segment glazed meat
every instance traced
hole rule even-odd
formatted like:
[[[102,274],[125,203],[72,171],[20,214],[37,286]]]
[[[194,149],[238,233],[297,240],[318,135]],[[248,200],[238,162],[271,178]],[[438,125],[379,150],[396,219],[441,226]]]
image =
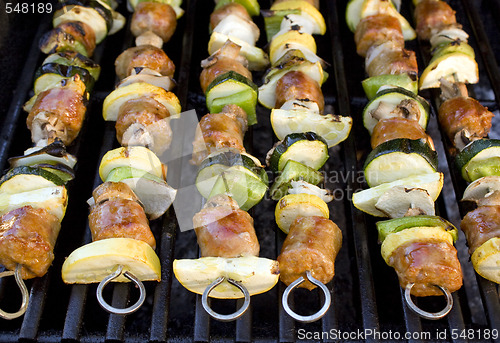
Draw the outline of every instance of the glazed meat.
[[[423,0],[418,3],[415,9],[416,30],[419,38],[425,40],[430,40],[433,34],[439,31],[443,28],[452,24],[456,24],[455,12],[445,1],[429,0]]]
[[[134,68],[141,67],[148,68],[156,71],[165,76],[173,77],[175,70],[175,65],[162,49],[149,45],[142,45],[135,47],[131,47],[120,54],[115,61],[115,71],[120,80],[131,75]]]
[[[233,71],[251,80],[252,80],[252,74],[247,68],[247,60],[239,54],[241,47],[228,40],[221,49],[220,49],[208,58],[200,62],[203,69],[200,75],[200,84],[203,91],[205,93],[207,88],[216,77],[230,71]]]
[[[410,293],[415,296],[435,296],[442,295],[441,290],[433,285],[439,285],[447,289],[451,292],[458,290],[462,285],[462,275],[461,266],[457,257],[457,252],[455,248],[447,242],[439,241],[422,241],[422,240],[401,245],[395,250],[389,258],[388,264],[396,270],[401,287],[405,288],[408,283],[415,283]]]
[[[130,238],[143,241],[147,243],[154,249],[156,245],[155,239],[150,229],[146,215],[142,206],[131,196],[132,191],[125,183],[116,183],[119,185],[114,185],[111,183],[105,183],[100,185],[103,189],[95,190],[93,194],[95,203],[91,208],[89,216],[89,225],[92,235],[93,241],[110,238]]]
[[[255,232],[253,224],[253,219],[247,212],[240,210],[236,202],[231,198],[225,195],[219,195],[209,200],[202,210],[193,216],[193,223],[195,230],[202,257],[219,257],[232,258],[244,256],[258,256],[260,248]]]
[[[369,16],[362,19],[356,27],[355,38],[357,52],[360,56],[365,57],[367,52],[371,46],[375,46],[383,43],[389,41],[393,42],[397,46],[404,49],[404,38],[402,32],[401,26],[397,18],[384,14],[379,14],[377,15]]]
[[[500,216],[500,206],[481,206],[476,209],[467,213],[467,215],[461,220],[461,228],[466,236],[470,254],[472,255],[475,250],[491,238],[500,237],[500,224],[499,220]]]
[[[473,98],[467,97],[454,97],[442,103],[438,111],[438,117],[441,127],[445,132],[448,137],[458,149],[463,148],[470,141],[487,136],[491,128],[491,120],[494,115],[486,108]]]
[[[69,145],[77,136],[83,124],[86,110],[85,98],[86,90],[85,84],[80,79],[78,74],[72,79],[66,81],[64,86],[49,89],[38,94],[36,101],[31,109],[27,118],[27,126],[31,133],[32,141],[36,144],[46,145],[52,143],[57,138],[61,139],[65,145]]]
[[[235,149],[240,152],[245,152],[243,141],[244,135],[247,129],[247,116],[245,111],[235,104],[227,105],[223,108],[221,113],[207,114],[201,118],[199,125],[201,129],[196,131],[195,139],[193,143],[193,162],[199,165],[205,157],[214,152],[226,148]]]
[[[251,18],[244,6],[236,2],[231,2],[227,4],[212,12],[210,16],[210,29],[213,30],[221,20],[231,14],[236,15],[241,18],[246,20],[251,21]]]
[[[377,46],[373,46],[368,50],[365,62],[365,68],[367,73],[370,77],[387,74],[399,74],[406,73],[411,77],[416,79],[418,73],[418,69],[415,52],[401,48],[392,42],[387,42]]]
[[[297,279],[301,276],[305,276],[306,271],[311,271],[312,276],[325,284],[332,280],[334,273],[334,267],[335,259],[342,245],[342,234],[337,225],[330,220],[325,218],[312,216],[313,217],[299,217],[291,224],[289,232],[283,244],[281,252],[278,258],[281,281],[288,285]],[[299,286],[311,290],[315,288],[315,286],[307,280]]]
[[[164,152],[170,146],[172,135],[169,121],[165,119],[170,116],[168,109],[156,100],[150,97],[145,96],[128,101],[121,106],[115,126],[117,140],[123,146],[144,146],[148,148],[158,155]]]
[[[431,139],[416,120],[399,117],[393,117],[391,118],[385,118],[379,121],[373,130],[371,138],[371,145],[373,149],[384,142],[399,138],[405,138],[414,140],[417,139],[425,139],[433,146]]]
[[[176,14],[172,7],[166,3],[148,2],[139,2],[135,8],[131,23],[131,32],[136,37],[146,32],[151,31],[162,39],[164,43],[168,42],[175,31],[177,24]]]
[[[21,264],[21,275],[23,279],[38,277],[45,275],[54,258],[53,250],[60,228],[60,224],[57,217],[49,213],[45,209],[39,208],[34,208],[30,206],[25,206],[9,212],[0,217],[0,263],[10,270],[15,270],[17,265]]]
[[[323,113],[324,107],[324,98],[319,83],[301,71],[290,71],[283,76],[277,83],[276,88],[276,99],[275,108],[279,108],[286,102],[290,100],[309,100],[317,103],[321,114]]]

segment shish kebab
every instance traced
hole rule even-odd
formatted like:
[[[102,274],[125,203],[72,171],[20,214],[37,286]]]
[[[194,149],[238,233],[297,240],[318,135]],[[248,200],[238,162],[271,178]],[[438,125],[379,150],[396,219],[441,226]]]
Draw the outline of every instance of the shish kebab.
[[[103,156],[99,169],[99,174],[103,183],[96,188],[90,201],[89,225],[93,241],[73,251],[63,264],[62,277],[65,283],[98,283],[97,296],[99,303],[106,311],[116,314],[129,314],[139,309],[145,299],[145,289],[142,281],[161,281],[161,268],[159,259],[155,252],[156,241],[148,222],[161,217],[172,203],[176,193],[166,182],[166,168],[158,157],[169,148],[172,137],[169,120],[180,115],[180,103],[174,93],[170,92],[174,85],[173,76],[176,67],[162,49],[163,44],[171,38],[177,25],[177,16],[182,14],[179,3],[151,2],[128,2],[134,9],[130,29],[136,38],[136,47],[131,47],[119,55],[115,62],[115,70],[120,81],[115,90],[106,97],[103,104],[103,118],[108,121],[116,121],[116,138],[123,147],[109,151]],[[136,303],[126,308],[117,308],[107,303],[102,296],[104,287],[111,281],[123,282],[132,281],[140,288],[140,296]]]
[[[74,178],[75,157],[66,152],[66,145],[70,145],[78,135],[84,121],[88,99],[94,83],[99,77],[100,67],[88,57],[92,55],[97,44],[107,36],[120,30],[124,23],[124,18],[114,10],[114,3],[106,1],[61,1],[60,7],[55,13],[53,19],[53,29],[42,36],[39,45],[42,52],[49,54],[35,74],[34,89],[35,95],[25,104],[24,109],[29,113],[26,122],[35,146],[26,150],[24,156],[9,158],[10,169],[0,180],[1,218],[0,261],[9,271],[3,272],[2,276],[14,275],[17,283],[22,292],[22,306],[16,313],[0,312],[1,318],[10,319],[19,317],[26,311],[29,299],[27,289],[22,280],[45,276],[54,258],[54,248],[65,212],[68,199],[66,183]]]
[[[432,140],[425,132],[430,111],[428,102],[417,95],[418,68],[415,53],[404,48],[404,40],[413,39],[417,36],[406,19],[401,16],[390,1],[372,0],[350,0],[346,13],[346,19],[354,35],[358,54],[365,57],[365,68],[369,78],[363,81],[363,87],[370,101],[363,111],[364,125],[371,134],[372,151],[367,157],[364,167],[365,178],[370,188],[354,194],[353,203],[357,208],[374,216],[393,218],[377,223],[382,255],[387,264],[396,270],[401,287],[405,289],[405,300],[410,309],[426,319],[440,319],[450,312],[453,304],[452,293],[462,286],[462,272],[453,243],[458,237],[456,229],[445,219],[435,216],[434,203],[443,187],[443,175],[437,171],[437,157]],[[436,313],[430,313],[419,308],[410,296],[434,296],[442,294],[446,295],[447,305],[443,310]]]
[[[479,275],[493,282],[500,283],[500,276],[498,272],[498,260],[500,255],[498,223],[500,179],[499,169],[500,165],[499,141],[487,138],[492,125],[493,114],[475,99],[469,96],[466,84],[479,82],[478,69],[473,48],[468,43],[468,35],[456,21],[455,12],[445,1],[414,1],[415,9],[414,15],[419,38],[431,44],[432,58],[426,68],[427,82],[421,82],[421,89],[439,87],[441,91],[441,102],[438,112],[439,124],[454,148],[451,152],[455,157],[456,166],[465,180],[470,183],[464,192],[462,201],[474,202],[477,206],[463,217],[461,227],[465,234],[473,267]]]
[[[326,26],[317,1],[286,1],[275,1],[268,11],[263,12],[269,44],[271,68],[264,77],[264,83],[259,89],[259,102],[264,106],[271,109],[271,123],[274,131],[279,140],[269,152],[266,161],[277,176],[270,192],[272,198],[278,201],[275,212],[276,223],[287,235],[278,258],[281,281],[287,285],[282,300],[283,308],[295,321],[310,322],[318,320],[328,311],[331,299],[330,291],[325,285],[333,279],[335,259],[342,245],[342,233],[336,224],[330,220],[327,203],[333,199],[329,191],[316,186],[323,180],[319,170],[328,159],[328,149],[340,143],[348,137],[352,124],[351,118],[324,113],[325,103],[321,86],[328,76],[324,70],[324,61],[316,55],[316,44],[313,34],[325,34]],[[300,315],[289,307],[289,296],[296,286],[311,290],[319,286],[326,298],[319,311],[309,316]]]

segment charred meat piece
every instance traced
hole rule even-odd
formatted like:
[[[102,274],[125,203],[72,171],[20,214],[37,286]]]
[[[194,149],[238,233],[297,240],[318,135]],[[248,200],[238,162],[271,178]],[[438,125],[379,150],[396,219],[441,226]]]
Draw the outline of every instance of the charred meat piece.
[[[371,145],[373,149],[384,142],[399,138],[405,138],[413,140],[422,138],[428,141],[431,147],[433,145],[431,137],[427,135],[425,131],[416,120],[399,117],[394,117],[390,118],[385,118],[379,121],[373,130],[371,138]]]
[[[428,296],[437,296],[442,295],[441,290],[433,285],[438,285],[449,290],[451,292],[458,290],[462,285],[462,275],[461,266],[457,256],[457,252],[455,248],[447,242],[431,240],[421,240],[413,242],[409,242],[398,247],[389,258],[388,264],[396,270],[400,283],[401,287],[405,288],[408,283],[415,283],[410,294],[421,297]]]
[[[441,126],[450,140],[454,144],[456,148],[461,149],[471,141],[482,138],[487,136],[491,128],[491,120],[494,115],[485,107],[481,105],[478,101],[473,98],[459,96],[447,100],[440,105],[438,112],[438,118]]]
[[[306,271],[310,271],[313,277],[325,284],[332,280],[334,273],[334,267],[335,259],[342,245],[342,234],[337,225],[330,220],[322,217],[310,216],[312,217],[299,217],[291,224],[290,230],[283,244],[281,252],[278,258],[280,269],[280,277],[281,281],[288,285],[297,279],[301,276],[305,276]],[[316,287],[307,280],[299,286],[310,290]]]
[[[323,113],[324,107],[324,98],[319,83],[301,71],[290,71],[283,76],[277,83],[276,88],[276,99],[275,108],[279,108],[286,102],[290,100],[307,100],[316,102],[318,105],[320,113]]]
[[[455,11],[444,1],[428,0],[423,0],[418,3],[415,9],[416,30],[419,38],[425,40],[430,40],[431,36],[443,28],[456,23]]]
[[[107,182],[99,186],[105,189],[94,191],[94,199],[95,203],[91,208],[89,216],[89,225],[92,235],[93,241],[110,238],[130,238],[143,241],[149,244],[154,250],[156,243],[155,239],[150,229],[146,215],[142,206],[135,200],[131,200],[131,196],[132,190],[125,184],[120,182],[116,183]],[[104,199],[98,202],[97,199]]]
[[[162,39],[164,43],[168,42],[175,31],[177,24],[176,14],[172,7],[166,3],[146,2],[141,2],[136,6],[131,22],[131,31],[133,35],[137,37],[146,32],[151,31]]]
[[[244,135],[247,129],[247,119],[246,112],[237,105],[227,105],[223,108],[221,113],[207,114],[201,118],[199,125],[201,130],[197,130],[193,145],[194,151],[193,162],[198,165],[205,157],[214,152],[221,149],[228,148],[235,149],[241,152],[245,152],[243,141]]]
[[[229,15],[233,14],[245,20],[251,21],[252,20],[245,7],[240,4],[236,2],[231,2],[227,4],[212,12],[210,16],[210,29],[212,30],[216,27],[219,22]]]
[[[377,15],[369,16],[362,19],[356,28],[355,37],[357,52],[360,56],[365,57],[367,52],[371,46],[375,46],[383,43],[389,41],[393,42],[397,46],[404,49],[404,38],[402,32],[401,26],[398,19],[392,16],[385,14],[379,14]]]
[[[57,217],[49,213],[45,209],[39,208],[34,208],[30,206],[25,206],[9,212],[0,217],[0,263],[10,270],[14,270],[19,263],[21,266],[21,275],[23,279],[38,277],[45,275],[54,258],[53,250],[60,228],[60,223]]]
[[[387,74],[401,74],[406,73],[415,80],[418,74],[418,69],[415,52],[401,48],[392,42],[387,42],[377,46],[373,46],[368,50],[365,62],[365,68],[367,73],[370,77]]]
[[[470,254],[472,255],[475,250],[488,240],[495,237],[500,237],[500,224],[499,220],[500,216],[500,206],[481,206],[476,209],[467,213],[467,215],[461,220],[461,228],[466,236]]]
[[[31,133],[32,141],[37,145],[46,145],[54,142],[58,137],[65,145],[69,145],[77,136],[83,124],[86,110],[86,87],[77,74],[73,79],[66,81],[64,86],[50,89],[39,93],[36,100],[27,117],[27,126]]]
[[[138,67],[147,68],[154,70],[165,76],[173,77],[175,70],[175,66],[173,62],[162,49],[149,45],[141,45],[143,46],[132,47],[121,53],[117,58],[115,62],[115,67],[116,73],[120,80],[131,75],[133,70]]]
[[[229,71],[233,71],[242,75],[252,81],[252,74],[247,68],[248,64],[246,59],[239,54],[241,47],[228,40],[223,47],[206,59],[201,62],[203,69],[200,75],[200,84],[203,91],[205,93],[207,88],[216,77]]]
[[[219,257],[232,258],[246,256],[258,256],[260,248],[255,232],[253,224],[253,218],[246,212],[240,209],[235,201],[231,198],[225,195],[219,195],[209,200],[202,210],[193,216],[193,222],[202,257]]]
[[[149,97],[144,96],[139,98],[128,101],[121,106],[115,126],[117,140],[123,146],[143,146],[147,147],[157,154],[163,153],[170,145],[172,137],[169,120],[164,119],[170,116],[168,109],[156,100]]]

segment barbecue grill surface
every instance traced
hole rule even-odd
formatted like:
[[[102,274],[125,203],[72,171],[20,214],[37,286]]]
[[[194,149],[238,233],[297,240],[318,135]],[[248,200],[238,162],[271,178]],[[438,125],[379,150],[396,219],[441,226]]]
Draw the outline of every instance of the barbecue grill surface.
[[[98,46],[94,58],[102,66],[102,74],[91,96],[85,127],[77,141],[69,150],[78,156],[76,180],[69,185],[69,205],[55,251],[56,258],[46,277],[26,282],[31,290],[30,306],[23,317],[10,321],[0,320],[0,342],[36,341],[41,342],[77,341],[86,342],[207,341],[301,341],[301,332],[327,332],[334,330],[351,333],[371,329],[381,332],[430,332],[429,342],[446,341],[477,342],[477,330],[500,329],[500,305],[496,286],[476,276],[470,263],[463,233],[457,245],[464,272],[464,287],[454,294],[455,306],[445,319],[433,322],[421,319],[409,311],[403,303],[396,274],[381,258],[373,219],[354,209],[350,201],[351,192],[364,186],[360,170],[370,147],[360,114],[367,101],[360,83],[364,78],[363,59],[356,55],[353,36],[345,24],[344,15],[347,1],[321,0],[321,8],[328,25],[327,35],[317,38],[319,55],[329,63],[330,79],[322,86],[328,110],[333,113],[353,116],[354,124],[349,140],[332,150],[325,171],[327,176],[326,187],[335,190],[338,199],[329,204],[332,219],[343,231],[344,243],[336,262],[336,276],[330,286],[333,300],[331,308],[323,319],[311,324],[295,323],[281,308],[281,295],[285,287],[281,283],[267,293],[252,297],[251,308],[241,319],[227,324],[211,320],[202,308],[200,298],[186,290],[174,279],[171,267],[172,258],[196,258],[198,254],[194,231],[179,232],[173,210],[151,224],[158,242],[158,251],[162,264],[162,282],[146,284],[148,299],[139,311],[126,317],[108,314],[97,304],[95,296],[96,285],[64,285],[59,275],[65,257],[91,239],[86,222],[88,211],[86,202],[95,186],[100,183],[95,171],[104,152],[118,146],[114,136],[114,123],[104,123],[101,114],[102,101],[115,84],[114,60],[120,52],[134,43],[127,27]],[[50,29],[51,15],[5,14],[4,0],[0,1],[0,167],[7,168],[6,158],[21,154],[31,143],[21,105],[30,97],[34,72],[44,59],[37,47],[39,36]],[[450,5],[457,11],[457,20],[470,35],[470,42],[475,50],[480,72],[480,83],[470,88],[473,96],[495,113],[491,138],[500,138],[500,71],[498,67],[500,50],[500,0],[449,0]],[[208,15],[213,10],[213,0],[183,0],[186,13],[179,23],[174,38],[163,48],[176,64],[177,93],[184,110],[195,109],[200,117],[207,112],[198,81],[201,60],[207,57]],[[446,147],[433,115],[428,129],[439,152],[440,171],[445,172],[445,188],[437,203],[439,213],[458,226],[463,210],[456,205],[466,185],[447,161]],[[274,223],[274,201],[265,199],[252,211],[263,257],[276,258],[285,237]],[[252,153],[262,160],[275,141],[269,121],[269,110],[257,106],[259,123],[247,134],[246,143]],[[138,292],[128,285],[120,284],[106,288],[105,298],[117,306],[125,306],[127,299],[134,302]],[[295,292],[295,308],[302,314],[314,313],[320,306],[319,294],[301,289]],[[13,280],[1,280],[0,285],[0,307],[15,311],[19,303]],[[445,306],[441,297],[418,300],[418,304],[432,312]],[[417,52],[420,71],[428,60],[428,50],[415,41],[407,44]],[[234,301],[212,301],[213,308],[220,312],[233,312],[238,304]],[[476,339],[451,339],[451,331],[455,330],[476,329]],[[266,44],[262,17],[255,21],[261,29],[260,47]],[[411,19],[410,1],[404,1],[402,14]],[[431,102],[437,97],[435,92],[422,93]],[[123,0],[117,10],[128,16]],[[446,340],[436,339],[437,331],[446,333]],[[269,1],[260,1],[262,9],[269,8]],[[341,341],[362,341],[355,336]],[[332,335],[323,341],[336,341]],[[263,75],[254,75],[257,81]]]

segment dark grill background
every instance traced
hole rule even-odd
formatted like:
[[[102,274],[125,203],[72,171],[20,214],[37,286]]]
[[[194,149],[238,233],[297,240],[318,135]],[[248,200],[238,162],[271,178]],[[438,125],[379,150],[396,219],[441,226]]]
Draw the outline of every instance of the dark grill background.
[[[354,117],[354,126],[349,139],[340,146],[331,150],[331,156],[325,168],[328,178],[325,186],[335,190],[339,198],[330,204],[331,218],[343,229],[344,243],[336,263],[336,276],[329,286],[333,296],[332,306],[324,319],[310,324],[294,323],[282,310],[280,302],[284,286],[280,284],[268,293],[252,297],[251,310],[236,322],[224,323],[211,320],[201,307],[200,299],[180,286],[173,276],[171,265],[173,258],[196,258],[198,253],[194,231],[179,233],[173,211],[151,224],[159,244],[157,251],[162,262],[162,282],[146,284],[148,299],[139,311],[127,317],[108,315],[97,303],[95,297],[96,285],[65,286],[60,279],[60,269],[65,257],[91,239],[85,222],[88,212],[86,201],[100,180],[95,176],[100,158],[105,152],[117,146],[114,136],[114,123],[104,123],[101,114],[102,101],[115,84],[114,58],[134,42],[127,28],[108,38],[97,48],[94,58],[102,66],[102,74],[92,94],[85,127],[78,140],[69,150],[78,156],[77,177],[69,187],[70,202],[55,251],[56,258],[46,277],[26,282],[31,290],[30,306],[24,317],[11,321],[0,320],[0,342],[35,341],[41,342],[78,341],[84,342],[205,341],[274,341],[287,342],[296,340],[298,329],[315,332],[337,329],[347,332],[366,329],[404,333],[426,331],[432,334],[430,341],[436,341],[435,331],[447,331],[447,342],[453,329],[500,329],[500,308],[496,286],[476,276],[470,263],[463,235],[457,245],[464,272],[464,287],[454,294],[455,306],[447,318],[434,322],[419,319],[403,305],[396,273],[382,261],[373,219],[354,209],[349,201],[351,192],[363,186],[359,171],[366,155],[370,151],[368,138],[360,118],[366,100],[360,83],[364,76],[363,60],[355,54],[353,35],[346,27],[344,17],[346,1],[322,0],[321,8],[329,29],[324,37],[316,37],[320,56],[331,64],[327,70],[331,76],[323,86],[328,111]],[[5,0],[0,0],[0,111],[1,119],[0,166],[6,167],[5,158],[21,154],[31,143],[21,105],[31,96],[33,74],[45,57],[38,52],[37,41],[50,27],[51,15],[5,14]],[[469,34],[480,69],[480,83],[471,87],[471,94],[495,113],[491,138],[499,138],[498,100],[500,95],[500,72],[498,66],[500,0],[450,0],[450,4],[457,12],[457,19]],[[184,110],[196,109],[199,116],[207,112],[198,82],[200,60],[207,58],[208,16],[214,7],[211,0],[184,0],[185,16],[179,21],[176,34],[164,49],[176,64],[177,93]],[[433,115],[429,130],[440,153],[440,168],[445,174],[446,185],[437,203],[439,213],[458,225],[464,210],[457,207],[456,197],[460,198],[465,186],[451,164],[447,164],[446,147]],[[253,209],[253,215],[263,257],[276,258],[285,237],[274,224],[274,201],[265,200]],[[269,111],[258,106],[259,123],[246,136],[249,150],[262,160],[275,139],[268,119]],[[1,280],[0,285],[0,307],[14,312],[19,305],[18,292],[12,280]],[[108,286],[105,296],[117,306],[125,306],[128,298],[135,302],[137,292],[127,285]],[[318,293],[299,290],[294,298],[299,313],[314,313],[319,307]],[[421,71],[428,60],[428,52],[415,41],[408,43],[409,48],[416,50]],[[421,306],[432,311],[440,309],[445,303],[439,297],[417,301]],[[212,301],[212,307],[221,312],[233,312],[237,303],[232,301]],[[256,18],[262,34],[260,47],[266,44],[262,18]],[[402,13],[411,19],[410,1],[405,1]],[[476,330],[476,339],[457,339],[456,342],[479,342]],[[422,94],[434,103],[436,92]],[[261,8],[269,8],[269,1],[261,1]],[[126,14],[123,1],[118,10]],[[258,83],[261,76],[253,74]]]

